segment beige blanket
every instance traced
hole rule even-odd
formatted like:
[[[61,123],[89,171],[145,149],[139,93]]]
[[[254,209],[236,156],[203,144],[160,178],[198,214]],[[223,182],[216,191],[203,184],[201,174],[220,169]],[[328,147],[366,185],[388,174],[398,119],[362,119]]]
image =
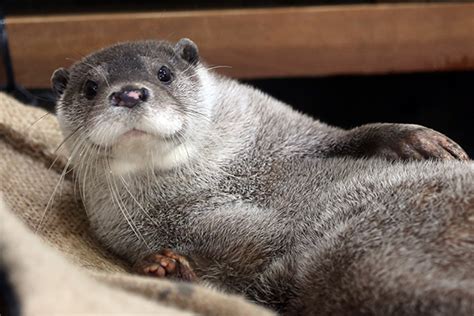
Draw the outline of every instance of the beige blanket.
[[[94,315],[114,312],[123,315],[143,314],[162,315],[270,315],[271,313],[236,296],[226,295],[196,285],[138,276],[129,273],[129,267],[102,248],[89,231],[85,213],[77,196],[69,172],[59,182],[68,159],[61,145],[62,137],[55,116],[39,109],[26,106],[0,93],[0,191],[3,196],[4,203],[0,202],[0,272],[4,272],[15,296],[22,315],[60,315],[79,314]]]

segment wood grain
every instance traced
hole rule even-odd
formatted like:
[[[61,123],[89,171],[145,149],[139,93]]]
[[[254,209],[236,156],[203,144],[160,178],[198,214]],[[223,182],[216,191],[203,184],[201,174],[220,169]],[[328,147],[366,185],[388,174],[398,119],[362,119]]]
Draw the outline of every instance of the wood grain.
[[[240,78],[311,76],[346,74],[374,74],[398,72],[455,70],[460,69],[474,69],[474,4],[460,3],[456,4],[403,4],[328,6],[289,8],[136,13],[124,14],[100,14],[41,16],[20,16],[8,17],[6,22],[17,81],[27,87],[48,87],[52,71],[61,66],[67,66],[93,50],[120,41],[156,38],[174,41],[183,37],[189,37],[197,43],[203,57],[211,66],[222,65],[232,67],[218,69],[221,73]]]

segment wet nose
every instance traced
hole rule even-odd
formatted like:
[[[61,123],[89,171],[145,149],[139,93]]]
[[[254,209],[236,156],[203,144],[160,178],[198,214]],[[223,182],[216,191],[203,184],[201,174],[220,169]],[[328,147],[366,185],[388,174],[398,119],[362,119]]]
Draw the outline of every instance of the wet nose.
[[[118,106],[123,107],[132,108],[147,100],[149,96],[149,91],[145,88],[141,88],[123,87],[120,91],[114,92],[110,95],[110,101],[113,106]]]

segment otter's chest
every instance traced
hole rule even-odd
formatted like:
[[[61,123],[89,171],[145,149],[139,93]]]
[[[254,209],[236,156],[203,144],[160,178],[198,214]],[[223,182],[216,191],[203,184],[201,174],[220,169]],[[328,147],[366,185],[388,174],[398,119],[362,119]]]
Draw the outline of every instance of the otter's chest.
[[[223,204],[236,200],[236,196],[217,188],[195,191],[187,190],[183,187],[181,194],[174,192],[166,192],[165,188],[149,189],[140,191],[130,186],[116,185],[112,186],[104,184],[103,192],[91,191],[85,191],[85,204],[91,227],[93,231],[103,244],[118,254],[131,260],[141,254],[159,250],[164,247],[173,248],[187,243],[190,238],[191,225],[198,218]],[[229,190],[231,185],[225,185]]]
[[[174,248],[186,244],[199,237],[205,239],[206,234],[211,233],[206,229],[200,227],[213,227],[212,223],[213,217],[219,214],[216,210],[236,203],[247,203],[263,209],[267,207],[269,201],[273,200],[271,193],[272,189],[268,177],[268,166],[255,166],[247,163],[229,166],[223,176],[195,181],[176,181],[170,177],[170,181],[150,181],[145,184],[127,180],[112,184],[105,183],[95,186],[94,190],[86,191],[86,205],[92,229],[101,241],[115,252],[128,258],[166,247]],[[239,214],[225,214],[231,217]],[[247,226],[251,227],[251,219]]]

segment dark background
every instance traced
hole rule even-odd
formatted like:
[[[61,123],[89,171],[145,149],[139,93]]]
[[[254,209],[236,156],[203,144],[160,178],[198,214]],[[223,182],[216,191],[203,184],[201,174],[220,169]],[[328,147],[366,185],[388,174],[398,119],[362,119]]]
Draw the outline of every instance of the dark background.
[[[131,0],[65,0],[61,1],[57,0],[0,0],[0,5],[5,9],[7,13],[15,15],[20,14],[64,13],[91,12],[106,12],[104,11],[125,12],[152,10],[172,11],[175,10],[194,10],[213,9],[236,8],[275,7],[284,6],[332,5],[345,4],[365,4],[388,3],[422,3],[457,2],[471,2],[474,0],[224,0],[170,0],[166,1],[146,0],[139,1]]]
[[[283,100],[300,110],[310,114],[328,123],[343,127],[348,128],[371,122],[395,122],[421,124],[443,132],[461,145],[471,157],[474,157],[474,72],[453,72],[451,73],[428,73],[373,76],[352,76],[305,79],[276,79],[252,81],[251,83],[279,99]]]

